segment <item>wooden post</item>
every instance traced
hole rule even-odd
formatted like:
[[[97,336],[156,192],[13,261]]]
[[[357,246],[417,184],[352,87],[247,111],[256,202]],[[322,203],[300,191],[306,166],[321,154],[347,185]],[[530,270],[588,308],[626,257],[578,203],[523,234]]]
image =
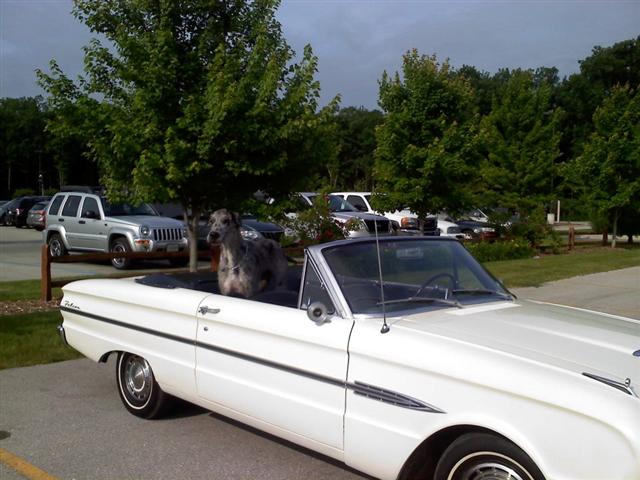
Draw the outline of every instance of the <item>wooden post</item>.
[[[51,284],[51,258],[48,244],[44,244],[41,249],[41,301],[49,301],[52,299]]]
[[[218,271],[220,256],[220,247],[217,245],[211,245],[210,249],[211,251],[211,271],[216,272]]]
[[[568,244],[568,249],[571,250],[574,248],[575,244],[575,228],[572,226],[569,227]]]

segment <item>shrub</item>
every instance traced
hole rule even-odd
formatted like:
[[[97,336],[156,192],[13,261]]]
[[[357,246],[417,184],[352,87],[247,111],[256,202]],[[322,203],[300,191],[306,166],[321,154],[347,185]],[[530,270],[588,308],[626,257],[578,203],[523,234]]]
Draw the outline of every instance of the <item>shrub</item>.
[[[294,239],[293,243],[304,246],[343,239],[348,236],[349,231],[359,228],[358,222],[350,220],[344,224],[339,223],[331,217],[331,212],[324,196],[321,194],[315,197],[312,206],[296,213],[295,216],[287,218],[282,222],[286,230],[289,237]]]
[[[486,242],[471,243],[466,245],[467,249],[472,253],[476,259],[482,262],[528,258],[532,257],[536,253],[527,241],[520,239],[518,240],[512,240],[501,242],[494,242],[490,243]]]
[[[520,240],[526,240],[532,248],[538,248],[545,238],[553,234],[553,230],[547,222],[545,212],[541,207],[532,212],[529,216],[523,217],[511,224],[506,230],[505,235],[507,239]]]
[[[27,188],[20,188],[15,190],[13,197],[30,196],[35,195],[35,191],[33,189]]]

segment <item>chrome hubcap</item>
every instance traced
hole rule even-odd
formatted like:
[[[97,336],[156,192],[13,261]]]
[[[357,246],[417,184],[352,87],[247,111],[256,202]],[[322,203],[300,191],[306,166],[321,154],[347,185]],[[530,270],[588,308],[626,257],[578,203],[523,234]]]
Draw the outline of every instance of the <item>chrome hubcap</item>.
[[[128,394],[133,398],[141,402],[145,402],[149,397],[152,385],[151,372],[149,365],[142,357],[132,356],[127,359],[124,371],[124,381]]]
[[[60,243],[56,238],[55,240],[51,241],[50,246],[50,252],[53,257],[61,256],[62,250]]]
[[[516,471],[504,465],[496,463],[483,463],[471,467],[462,476],[463,480],[525,480]]]
[[[120,253],[127,252],[122,244],[117,244],[113,246],[112,251],[118,253]],[[113,258],[112,261],[114,265],[121,266],[124,264],[125,260],[124,258]]]

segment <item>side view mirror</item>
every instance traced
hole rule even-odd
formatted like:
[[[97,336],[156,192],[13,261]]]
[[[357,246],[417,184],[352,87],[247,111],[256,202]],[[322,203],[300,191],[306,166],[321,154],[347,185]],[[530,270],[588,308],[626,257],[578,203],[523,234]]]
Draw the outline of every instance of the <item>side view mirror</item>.
[[[307,311],[307,315],[311,321],[315,323],[319,326],[330,321],[329,315],[326,307],[323,303],[319,302],[313,302],[308,306]]]
[[[91,219],[99,219],[100,217],[100,215],[96,212],[92,210],[88,210],[84,212],[83,217]]]
[[[367,208],[363,205],[355,205],[355,207],[358,211],[363,212],[367,212]]]

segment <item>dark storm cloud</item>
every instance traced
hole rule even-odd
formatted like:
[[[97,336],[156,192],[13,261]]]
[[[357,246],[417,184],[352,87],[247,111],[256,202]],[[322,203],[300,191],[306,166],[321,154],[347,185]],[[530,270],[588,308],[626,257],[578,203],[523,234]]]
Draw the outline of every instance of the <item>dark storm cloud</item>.
[[[72,3],[68,0],[0,0],[0,96],[9,97],[30,96],[44,93],[36,84],[35,68],[39,68],[47,71],[50,59],[55,58],[68,76],[74,77],[82,72],[83,61],[82,46],[88,43],[91,36],[87,28],[71,15]]]
[[[299,0],[290,0],[283,3],[280,12],[285,34],[290,44],[299,52],[305,43],[311,43],[319,60],[319,78],[322,85],[324,102],[337,93],[342,93],[343,105],[362,105],[374,108],[377,98],[377,82],[385,69],[391,73],[400,69],[403,52],[415,47],[423,54],[436,54],[441,61],[448,57],[454,66],[473,65],[482,70],[494,72],[501,68],[535,68],[541,66],[556,66],[563,76],[579,71],[578,61],[588,56],[595,45],[609,46],[616,42],[636,37],[640,32],[640,1],[449,1]]]
[[[578,71],[578,61],[589,55],[594,45],[608,46],[618,41],[636,37],[640,32],[640,1],[538,0],[523,1],[331,0],[284,0],[278,14],[287,40],[297,52],[301,52],[304,45],[310,43],[319,59],[319,77],[322,87],[322,101],[326,102],[340,92],[343,105],[363,105],[372,109],[377,103],[377,82],[385,69],[391,73],[400,69],[403,52],[415,47],[423,54],[437,54],[439,59],[449,58],[454,67],[468,64],[494,73],[498,68],[534,68],[540,66],[557,66],[562,76]],[[0,96],[27,96],[42,93],[35,83],[35,68],[46,68],[50,59],[55,57],[67,75],[74,76],[82,71],[82,48],[91,36],[86,27],[71,17],[71,0],[0,0]]]

